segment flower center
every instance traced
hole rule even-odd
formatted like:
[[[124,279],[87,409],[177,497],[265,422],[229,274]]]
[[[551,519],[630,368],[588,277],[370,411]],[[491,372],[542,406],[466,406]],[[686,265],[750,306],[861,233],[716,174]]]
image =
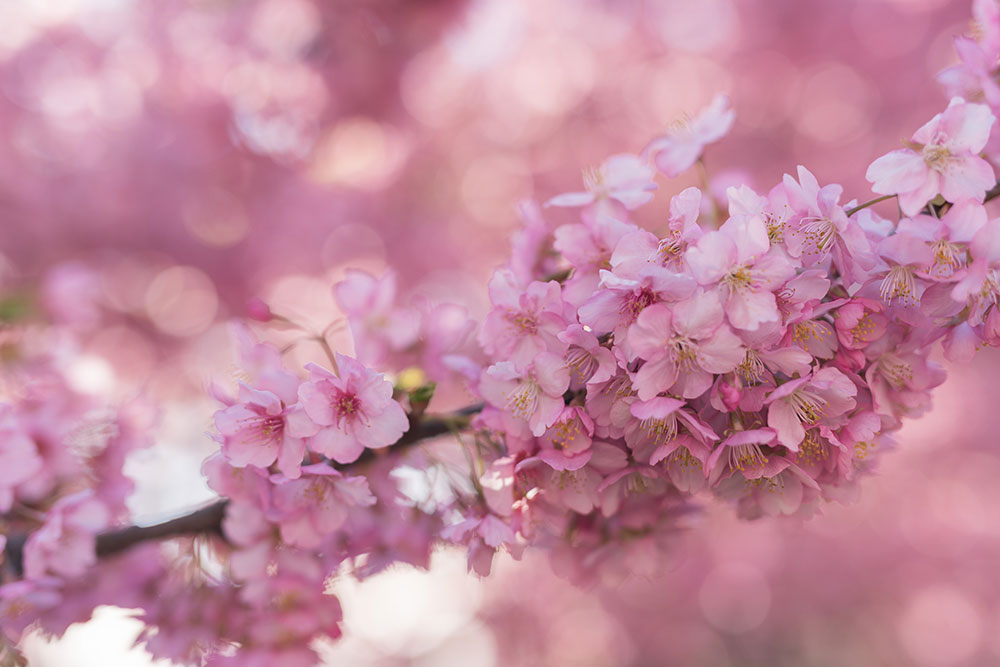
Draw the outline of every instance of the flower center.
[[[319,504],[325,499],[328,491],[328,484],[318,479],[314,479],[306,488],[303,493],[303,496],[314,503]]]
[[[522,334],[533,335],[537,334],[538,328],[538,323],[536,318],[532,315],[521,312],[511,312],[507,314],[507,318],[514,327],[517,332]]]
[[[686,337],[679,336],[672,339],[673,353],[674,359],[679,366],[686,368],[691,368],[694,364],[696,358],[697,346],[694,341]]]
[[[913,371],[910,365],[895,355],[887,354],[882,357],[878,363],[879,369],[888,382],[898,390],[904,389],[913,379]]]
[[[664,266],[668,265],[672,261],[677,259],[683,249],[683,245],[676,232],[672,232],[671,237],[663,239],[658,242],[657,252],[655,256],[657,261]]]
[[[585,187],[588,191],[597,194],[603,194],[605,190],[604,177],[603,173],[597,168],[590,167],[583,170],[583,179]]]
[[[964,252],[960,247],[955,244],[945,240],[939,240],[932,245],[932,250],[934,254],[934,262],[932,266],[933,271],[940,277],[948,277],[963,264]]]
[[[871,335],[876,331],[877,325],[868,312],[864,315],[851,330],[851,334],[854,342],[859,343],[870,340]]]
[[[836,240],[838,231],[836,227],[828,217],[809,217],[803,218],[800,230],[804,235],[806,243],[815,248],[816,254],[825,255],[833,246]]]
[[[537,410],[540,389],[538,385],[534,380],[528,379],[524,379],[511,392],[507,397],[507,407],[511,412],[514,417],[527,421]]]
[[[723,282],[729,286],[733,290],[741,290],[751,287],[753,279],[750,269],[746,266],[741,266],[732,270],[723,278]]]
[[[821,341],[826,332],[820,323],[815,320],[804,320],[794,325],[792,337],[794,342],[805,345],[811,340]]]
[[[739,471],[760,467],[767,463],[768,459],[763,453],[759,444],[755,443],[746,444],[730,447],[729,458],[729,463],[732,468]]]
[[[819,421],[823,414],[825,408],[828,404],[821,396],[806,388],[802,388],[795,391],[788,397],[788,401],[800,422],[807,424],[813,424]]]
[[[702,466],[701,461],[694,457],[687,448],[682,446],[677,449],[668,459],[668,466],[671,467],[675,466],[684,469],[694,469],[701,470]]]
[[[261,416],[263,417],[248,420],[246,424],[245,431],[248,441],[263,444],[269,443],[280,437],[284,428],[284,419],[280,416]]]
[[[866,459],[875,448],[874,442],[860,441],[854,444],[854,455],[857,460],[862,461]]]
[[[1000,302],[1000,278],[996,270],[990,270],[986,275],[980,292],[981,298],[990,303],[996,303]]]
[[[633,323],[644,308],[655,301],[655,295],[649,287],[643,287],[635,290],[626,297],[620,308],[620,312],[621,318],[620,322],[621,326],[627,326]]]
[[[926,144],[922,150],[922,156],[926,164],[931,168],[940,171],[951,161],[952,157],[950,151],[946,146],[931,144]]]
[[[748,349],[742,362],[737,366],[736,373],[743,379],[746,384],[751,385],[758,384],[766,372],[766,368],[755,350]]]
[[[678,431],[678,422],[677,417],[673,414],[663,418],[650,418],[644,419],[640,422],[640,426],[653,440],[656,445],[660,445],[670,442],[676,438]]]
[[[825,444],[816,433],[815,429],[811,429],[806,433],[805,437],[799,447],[797,455],[797,460],[807,465],[815,464],[826,460],[829,455],[827,448]]]
[[[569,347],[565,358],[568,366],[571,370],[573,375],[578,378],[581,382],[586,382],[593,376],[597,369],[599,364],[592,354],[585,349],[579,346],[574,345]]]
[[[363,417],[361,406],[361,402],[355,394],[347,392],[340,392],[333,400],[333,409],[338,424],[341,425],[356,418]]]
[[[883,280],[880,287],[880,295],[887,304],[891,304],[893,299],[899,299],[905,304],[916,304],[916,288],[912,269],[908,266],[898,265],[891,268]]]
[[[566,450],[575,441],[582,431],[580,420],[576,418],[572,418],[567,420],[556,423],[553,427],[553,434],[551,438],[551,442],[556,449],[562,451]]]
[[[784,219],[779,218],[773,213],[767,212],[764,219],[770,244],[784,243],[784,233],[786,225]]]

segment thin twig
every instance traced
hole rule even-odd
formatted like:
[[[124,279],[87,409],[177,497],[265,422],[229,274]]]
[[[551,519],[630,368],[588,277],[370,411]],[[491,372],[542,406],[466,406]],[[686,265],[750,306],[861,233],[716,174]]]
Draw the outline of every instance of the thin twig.
[[[846,215],[849,217],[853,215],[859,211],[869,207],[875,204],[897,196],[896,194],[889,194],[870,200],[850,209],[846,210]]]

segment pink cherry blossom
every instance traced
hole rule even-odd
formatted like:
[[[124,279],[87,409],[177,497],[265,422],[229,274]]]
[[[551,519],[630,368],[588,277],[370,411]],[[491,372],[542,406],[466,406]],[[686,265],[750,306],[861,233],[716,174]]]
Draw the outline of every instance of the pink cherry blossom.
[[[96,562],[95,543],[96,534],[107,527],[110,517],[108,509],[87,490],[60,499],[49,511],[45,524],[37,531],[31,535],[25,545],[24,558],[25,575],[30,578],[40,578],[47,574],[70,578],[82,576],[89,567]]]
[[[481,378],[480,389],[483,396],[494,405],[503,409],[504,415],[529,427],[532,434],[538,437],[542,436],[548,427],[555,423],[562,413],[563,405],[562,395],[569,386],[570,372],[561,358],[548,352],[537,355],[529,366],[521,370],[509,361],[498,362],[486,370]]]
[[[301,385],[298,393],[300,402],[305,414],[318,430],[308,441],[309,449],[328,456],[340,463],[349,463],[357,459],[366,448],[381,448],[394,444],[410,427],[404,410],[392,397],[393,387],[383,374],[370,370],[357,361],[338,353],[336,357],[339,376],[315,364],[309,365],[310,379]]]
[[[524,287],[517,285],[510,271],[497,271],[490,283],[490,293],[494,308],[487,316],[481,328],[480,341],[486,352],[508,359],[521,366],[528,365],[537,354],[547,351],[561,354],[563,346],[557,335],[568,325],[563,316],[565,305],[562,298],[560,286],[555,280],[544,283],[535,281]]]
[[[655,265],[648,265],[626,277],[607,270],[601,270],[601,288],[579,308],[578,315],[581,323],[589,327],[596,333],[604,334],[614,331],[619,340],[625,339],[627,329],[647,306],[662,301],[676,301],[690,295],[695,290],[695,282],[688,276],[670,271]]]
[[[806,427],[822,422],[828,425],[836,425],[842,416],[856,405],[857,387],[845,374],[833,367],[824,367],[809,376],[788,381],[769,395],[766,401],[768,408],[768,424],[777,434],[778,442],[792,451],[797,451],[805,436]]]
[[[651,141],[642,152],[650,157],[662,173],[672,178],[687,170],[699,159],[707,144],[714,143],[723,137],[730,129],[734,120],[734,113],[729,107],[729,99],[723,95],[717,95],[710,104],[691,120],[680,121],[665,134]]]
[[[9,511],[13,502],[17,485],[29,480],[43,469],[44,462],[39,454],[36,444],[20,423],[11,405],[0,403],[0,513]]]
[[[215,413],[215,423],[221,437],[223,452],[233,466],[242,467],[250,465],[265,469],[276,462],[278,467],[287,477],[297,477],[306,449],[305,438],[316,433],[316,428],[298,405],[287,406],[273,392],[257,390],[240,383],[240,402]]]
[[[774,292],[795,275],[795,268],[791,261],[780,253],[769,252],[770,244],[763,220],[758,217],[736,216],[728,220],[718,231],[708,232],[686,254],[687,263],[698,283],[706,287],[718,285],[722,293],[727,318],[734,328],[753,331],[764,323],[780,321],[780,314]]]
[[[617,369],[617,363],[612,352],[601,345],[596,335],[577,324],[572,324],[557,336],[566,346],[566,351],[564,356],[567,366],[571,372],[571,383],[577,385],[606,382],[614,375]]]
[[[585,206],[612,200],[628,210],[632,210],[650,201],[653,197],[652,191],[657,188],[652,179],[654,172],[643,160],[636,156],[627,154],[610,156],[596,169],[591,169],[584,172],[585,191],[567,193],[554,197],[547,202],[546,206]]]
[[[415,343],[419,334],[420,321],[418,313],[414,309],[401,307],[396,304],[397,290],[395,273],[389,271],[378,279],[360,270],[349,270],[344,280],[334,285],[334,293],[338,303],[347,316],[355,343],[356,357],[364,363],[373,364],[384,363],[390,353],[403,350]]]
[[[556,470],[576,470],[585,465],[591,458],[590,448],[594,432],[594,423],[583,408],[576,406],[566,406],[557,419],[539,439],[541,449],[538,455],[541,460]]]
[[[864,273],[875,266],[875,257],[864,231],[856,221],[848,217],[839,202],[843,187],[836,185],[819,186],[817,179],[805,167],[799,166],[797,183],[790,175],[785,175],[783,185],[788,203],[795,212],[787,224],[789,229],[784,238],[791,254],[801,257],[805,266],[810,266],[832,255],[833,262],[849,283],[859,283],[863,281]]]
[[[280,527],[282,538],[285,542],[304,548],[313,548],[318,546],[344,523],[351,507],[368,507],[375,504],[376,499],[371,493],[366,479],[361,476],[345,476],[327,464],[312,464],[302,468],[303,475],[299,479],[281,480],[274,488],[274,514]]]
[[[953,204],[970,199],[982,202],[986,190],[993,186],[996,180],[993,169],[990,164],[978,156],[985,146],[995,119],[989,108],[985,105],[965,102],[961,97],[954,97],[945,111],[937,115],[914,133],[906,148],[890,152],[874,161],[867,170],[866,177],[872,184],[873,191],[882,194],[899,194],[899,206],[906,215],[913,216],[939,193]]]
[[[666,236],[662,240],[646,230],[637,230],[623,236],[616,246],[610,260],[612,268],[622,275],[638,274],[646,263],[654,263],[679,273],[686,269],[683,262],[687,248],[698,240],[704,233],[697,221],[700,209],[702,195],[700,190],[692,187],[686,189],[672,198]]]
[[[848,349],[862,349],[885,334],[888,326],[888,319],[883,313],[884,309],[880,302],[871,299],[855,298],[835,309],[834,324],[839,343]]]
[[[701,395],[711,386],[713,373],[731,372],[744,358],[745,352],[740,341],[724,322],[724,314],[718,295],[713,291],[703,292],[671,306],[660,304],[649,307],[642,312],[630,331],[630,340],[635,353],[646,361],[633,376],[633,384],[641,400],[649,400],[662,391],[672,390],[686,398],[693,398]]]

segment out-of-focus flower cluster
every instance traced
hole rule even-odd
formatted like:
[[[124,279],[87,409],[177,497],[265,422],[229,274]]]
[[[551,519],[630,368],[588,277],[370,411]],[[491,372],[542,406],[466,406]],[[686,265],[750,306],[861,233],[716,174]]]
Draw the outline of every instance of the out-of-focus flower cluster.
[[[149,565],[135,568],[115,582],[89,578],[97,561],[96,534],[128,521],[126,502],[135,485],[122,469],[130,453],[149,446],[158,411],[142,396],[112,404],[90,391],[79,380],[87,362],[66,330],[55,327],[49,328],[31,320],[22,294],[6,289],[0,299],[0,377],[0,553],[17,553],[16,559],[0,558],[3,581],[23,575],[23,580],[0,585],[0,613],[5,631],[16,635],[45,612],[57,610],[44,625],[44,630],[60,634],[72,622],[87,620],[93,607],[87,594],[95,588],[113,588],[134,601],[141,597],[142,580],[149,575]]]

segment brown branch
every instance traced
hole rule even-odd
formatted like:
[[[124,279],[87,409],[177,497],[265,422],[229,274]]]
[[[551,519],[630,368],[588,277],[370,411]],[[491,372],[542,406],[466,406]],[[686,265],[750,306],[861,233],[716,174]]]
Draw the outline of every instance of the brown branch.
[[[984,203],[992,200],[1000,196],[1000,180],[998,180],[995,186],[986,192]]]
[[[228,500],[223,498],[178,517],[155,524],[144,526],[134,525],[100,534],[96,539],[96,552],[99,557],[114,555],[142,542],[199,534],[211,534],[222,535],[221,526]],[[387,450],[366,449],[354,463],[334,466],[341,470],[350,470],[364,465],[389,452],[394,452],[431,438],[448,434],[467,425],[471,417],[482,410],[483,404],[475,404],[441,416],[423,418],[416,422],[412,421],[410,428],[397,443]],[[10,535],[4,551],[4,562],[17,574],[23,574],[23,551],[28,535]]]

